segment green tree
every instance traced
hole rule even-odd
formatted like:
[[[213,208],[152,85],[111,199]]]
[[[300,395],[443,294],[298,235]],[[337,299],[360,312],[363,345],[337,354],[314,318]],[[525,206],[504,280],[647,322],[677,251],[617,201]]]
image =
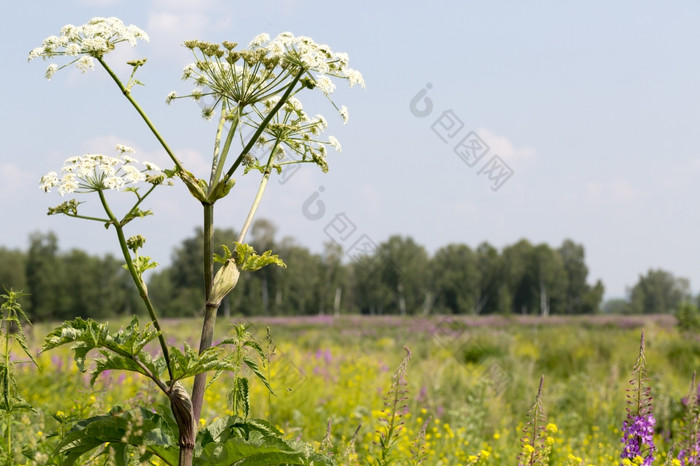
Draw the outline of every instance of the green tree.
[[[354,260],[351,266],[351,271],[353,295],[353,301],[356,308],[361,314],[382,314],[390,311],[391,304],[394,292],[382,278],[382,265],[376,252],[372,255],[364,255],[359,257]]]
[[[539,278],[529,271],[533,248],[530,242],[524,239],[513,245],[507,247],[502,251],[504,271],[504,280],[507,286],[511,300],[511,310],[515,313],[525,314],[536,313],[540,306],[539,297]]]
[[[68,253],[60,256],[61,267],[64,272],[60,287],[71,291],[62,295],[55,317],[60,320],[66,320],[76,317],[105,317],[117,310],[109,310],[101,300],[99,277],[101,264],[99,259],[88,255],[85,251],[74,249]]]
[[[322,314],[332,313],[339,316],[344,293],[347,296],[348,286],[348,270],[342,263],[343,251],[342,247],[332,242],[326,242],[324,245],[324,251],[321,257],[321,274],[319,312]]]
[[[277,230],[276,226],[270,221],[265,219],[257,219],[253,224],[251,228],[251,243],[257,251],[261,251],[274,250],[276,245],[275,242],[275,237]],[[271,294],[275,285],[275,279],[279,272],[270,268],[264,268],[256,272],[255,278],[258,282],[260,288],[261,308],[262,315],[270,315],[270,304]]]
[[[58,240],[54,232],[43,233],[37,232],[30,235],[30,246],[27,254],[26,271],[27,283],[31,313],[30,318],[34,321],[54,319],[58,318],[58,311],[61,307],[61,303],[70,292],[69,288],[62,288],[62,279],[65,275],[62,269],[62,265],[58,255]]]
[[[379,245],[376,252],[380,279],[393,296],[389,304],[391,312],[397,312],[402,315],[419,313],[425,306],[428,295],[430,278],[430,271],[428,255],[424,247],[416,243],[412,238],[395,235]]]
[[[533,248],[531,259],[531,265],[527,272],[532,274],[531,282],[535,284],[534,294],[538,296],[539,302],[539,315],[562,314],[565,312],[567,299],[566,292],[568,284],[568,279],[561,256],[547,244],[540,244]]]
[[[299,245],[291,238],[285,238],[277,245],[276,250],[287,265],[287,270],[276,270],[276,274],[272,275],[270,281],[271,287],[270,291],[273,298],[271,309],[272,313],[280,315],[288,315],[301,314],[306,315],[319,313],[321,308],[321,297],[323,289],[323,270],[321,257],[312,253],[306,248]]]
[[[681,303],[691,299],[689,282],[687,279],[674,277],[671,273],[660,269],[650,269],[645,276],[640,276],[638,281],[630,291],[630,313],[639,314],[646,314],[669,313],[675,312]]]
[[[438,313],[468,314],[475,314],[479,313],[481,274],[479,270],[479,263],[477,255],[465,244],[451,244],[438,250],[431,260],[433,287],[435,295],[435,308]]]
[[[487,314],[496,313],[507,314],[511,312],[511,295],[505,279],[504,264],[504,259],[497,249],[485,241],[477,247],[476,252],[478,260],[480,275],[480,299],[478,306],[480,313]]]
[[[603,313],[608,314],[623,314],[629,311],[629,305],[627,299],[617,298],[613,298],[605,301],[602,307]]]
[[[602,282],[598,281],[592,288],[587,282],[587,279],[589,270],[585,262],[585,251],[583,245],[579,245],[567,238],[562,244],[558,250],[559,255],[561,256],[568,280],[566,290],[566,314],[578,314],[599,312],[604,290]]]
[[[6,289],[23,290],[27,288],[26,271],[27,254],[18,249],[8,249],[4,247],[0,247],[0,291]],[[28,310],[28,306],[24,307]]]

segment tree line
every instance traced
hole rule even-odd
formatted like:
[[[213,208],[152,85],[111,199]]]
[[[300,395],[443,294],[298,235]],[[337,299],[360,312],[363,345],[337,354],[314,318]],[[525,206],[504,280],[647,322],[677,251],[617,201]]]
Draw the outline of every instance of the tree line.
[[[439,249],[432,256],[410,237],[395,235],[380,244],[369,254],[348,260],[340,246],[329,241],[321,254],[315,254],[289,237],[278,239],[275,225],[261,218],[251,228],[251,243],[259,253],[270,249],[287,263],[287,269],[270,266],[253,273],[242,273],[236,290],[222,303],[221,312],[226,315],[385,314],[528,314],[671,313],[684,303],[698,304],[700,297],[691,296],[689,281],[662,270],[648,270],[629,291],[626,299],[616,299],[603,303],[604,285],[600,280],[589,284],[584,247],[567,238],[558,248],[522,240],[500,250],[485,242],[473,249],[465,244],[450,244]],[[25,308],[33,320],[63,320],[78,316],[102,318],[143,312],[135,289],[120,259],[110,255],[97,257],[76,249],[60,252],[56,235],[50,232],[30,234],[28,251],[0,247],[0,286],[26,291]],[[170,266],[158,268],[147,277],[149,294],[164,318],[192,316],[202,312],[203,295],[202,260],[202,230],[198,229],[173,250]],[[214,233],[215,244],[231,246],[238,236],[232,229],[217,229]]]

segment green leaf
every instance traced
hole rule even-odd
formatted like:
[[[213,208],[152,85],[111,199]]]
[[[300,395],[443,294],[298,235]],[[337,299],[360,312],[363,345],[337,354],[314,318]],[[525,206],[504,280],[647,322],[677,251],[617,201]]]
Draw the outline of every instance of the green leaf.
[[[224,251],[224,256],[220,256],[214,252],[213,257],[214,261],[220,263],[225,264],[232,256],[232,254],[229,248],[225,245],[221,245],[221,246]]]
[[[286,264],[276,255],[272,255],[271,250],[265,251],[262,255],[258,255],[255,251],[253,247],[245,243],[236,242],[236,263],[239,269],[245,271],[255,271],[267,265],[274,264],[282,268],[286,268]]]
[[[99,353],[104,357],[95,359],[96,363],[96,367],[91,373],[90,385],[93,385],[100,374],[108,370],[122,370],[136,372],[150,378],[151,375],[157,375],[161,373],[166,369],[164,359],[159,358],[154,362],[148,353],[141,353],[141,357],[137,358],[141,365],[138,364],[136,358],[126,357],[99,349]],[[144,369],[144,365],[147,370]]]
[[[283,433],[266,421],[257,419],[245,420],[237,416],[218,419],[208,426],[200,430],[197,437],[195,451],[194,465],[269,465],[276,464],[323,465],[331,465],[335,464],[330,458],[315,452],[309,446],[302,443],[282,439]]]
[[[125,329],[121,329],[116,333],[110,333],[107,324],[100,324],[90,319],[86,320],[80,318],[64,323],[46,336],[41,351],[44,352],[63,345],[72,343],[75,361],[81,371],[85,371],[85,361],[88,353],[93,350],[98,350],[103,358],[97,359],[97,368],[93,371],[91,380],[93,384],[97,376],[102,372],[109,369],[117,369],[133,371],[152,377],[158,377],[165,369],[165,365],[160,359],[153,361],[149,353],[142,351],[144,347],[159,336],[160,332],[154,329],[150,322],[144,329],[140,328],[138,320],[135,316]]]
[[[210,443],[203,448],[201,453],[194,460],[194,465],[221,465],[256,466],[286,464],[291,465],[334,465],[332,460],[314,452],[309,447],[286,441],[278,437],[264,435],[259,432],[252,432],[249,439],[239,438],[230,438],[224,443]]]
[[[179,452],[177,445],[176,431],[172,429],[171,421],[158,413],[153,413],[140,407],[126,412],[113,411],[109,414],[92,417],[78,422],[65,436],[56,447],[54,455],[65,455],[61,465],[72,465],[79,461],[83,455],[103,445],[107,445],[118,453],[124,452],[123,458],[125,462],[129,455],[134,454],[142,460],[154,455],[162,459],[166,464],[173,465],[178,464]],[[139,448],[144,452],[140,453]]]
[[[263,383],[266,386],[270,393],[274,395],[274,392],[271,387],[264,374],[260,370],[256,362],[249,357],[243,357],[243,361]]]
[[[219,346],[212,347],[204,351],[200,354],[185,343],[184,352],[176,347],[170,347],[170,353],[172,374],[174,380],[179,380],[194,376],[201,373],[212,371],[237,371],[239,367],[232,354],[227,354],[226,349]]]
[[[259,355],[263,360],[265,359],[265,355],[264,351],[257,341],[253,340],[246,340],[243,345],[249,347],[253,348]]]
[[[139,275],[141,275],[146,271],[150,269],[156,268],[159,264],[157,262],[153,262],[149,256],[139,256],[134,258],[133,263],[134,267]],[[122,266],[125,270],[130,270],[126,264]]]
[[[236,377],[232,389],[229,394],[229,399],[231,407],[234,413],[238,413],[240,408],[243,413],[243,418],[247,419],[250,409],[250,403],[248,379],[244,377]]]

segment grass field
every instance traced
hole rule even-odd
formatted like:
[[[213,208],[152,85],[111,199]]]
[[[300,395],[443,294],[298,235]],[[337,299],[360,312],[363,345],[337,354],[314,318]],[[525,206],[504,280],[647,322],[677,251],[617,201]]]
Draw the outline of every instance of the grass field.
[[[320,317],[255,319],[251,330],[262,338],[269,325],[276,351],[266,371],[276,395],[270,395],[262,384],[251,380],[251,414],[279,426],[289,438],[299,438],[320,448],[330,420],[331,450],[339,464],[369,464],[380,449],[376,444],[388,415],[384,403],[395,372],[409,348],[412,354],[406,373],[405,408],[399,410],[403,424],[395,450],[399,464],[410,464],[422,450],[426,465],[488,464],[513,466],[521,449],[520,440],[543,375],[543,400],[551,464],[619,465],[621,428],[626,414],[625,396],[638,350],[642,328],[646,336],[646,358],[656,420],[657,464],[664,464],[665,456],[680,431],[684,399],[690,391],[691,377],[700,364],[700,337],[679,333],[671,316],[559,318],[437,317],[349,317]],[[40,370],[27,363],[20,368],[17,385],[22,396],[38,410],[21,414],[16,446],[50,452],[54,439],[51,434],[70,427],[70,419],[109,411],[116,404],[124,406],[164,402],[159,393],[129,373],[106,373],[90,391],[86,375],[78,372],[68,351],[55,351],[39,356]],[[228,380],[224,375],[207,393],[201,425],[232,412],[227,402]],[[180,340],[197,341],[194,320],[164,321],[164,328]],[[223,338],[229,323],[220,318],[216,338]],[[40,326],[32,330],[37,337],[45,334],[49,327]],[[424,441],[416,440],[424,426]],[[32,345],[41,346],[38,337]]]

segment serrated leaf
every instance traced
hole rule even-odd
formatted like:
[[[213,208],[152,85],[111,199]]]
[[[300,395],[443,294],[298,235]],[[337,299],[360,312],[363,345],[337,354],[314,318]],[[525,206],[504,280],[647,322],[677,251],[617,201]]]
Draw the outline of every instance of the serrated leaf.
[[[106,444],[121,451],[121,444],[125,450],[129,447],[140,447],[145,449],[145,453],[139,456],[144,459],[149,456],[156,455],[169,465],[176,465],[179,457],[179,451],[176,438],[169,421],[160,414],[151,412],[142,408],[137,408],[123,413],[102,415],[89,418],[79,422],[69,431],[59,443],[54,453],[66,455],[61,465],[74,465],[84,454]],[[131,426],[138,425],[142,435],[136,435]],[[130,450],[134,452],[138,454],[138,450]]]
[[[333,461],[328,458],[313,452],[309,447],[286,441],[276,436],[270,436],[257,432],[252,432],[249,439],[239,438],[231,438],[223,443],[210,443],[203,448],[201,453],[194,461],[193,465],[210,465],[214,464],[244,466],[262,466],[282,464],[293,465],[334,465]]]
[[[221,246],[224,251],[224,256],[220,256],[214,252],[213,257],[214,261],[217,262],[224,264],[225,263],[232,257],[232,254],[229,248],[225,245],[221,245]]]
[[[149,354],[142,349],[149,343],[159,337],[160,332],[155,330],[150,323],[142,330],[139,326],[138,320],[135,316],[125,329],[121,329],[116,333],[110,333],[107,324],[100,324],[90,319],[86,320],[80,318],[67,322],[55,329],[46,336],[41,351],[42,352],[67,344],[73,343],[72,349],[76,363],[81,371],[85,371],[85,363],[88,353],[93,350],[98,350],[103,357],[97,361],[97,367],[92,376],[92,384],[101,372],[110,369],[119,369],[137,372],[148,376],[158,377],[166,367],[158,361],[154,362]],[[150,376],[143,367],[135,362],[138,360],[151,372]]]
[[[250,400],[248,379],[244,377],[236,377],[234,381],[233,387],[229,394],[229,399],[232,411],[237,414],[239,412],[239,408],[243,411],[243,419],[247,419],[250,409]]]
[[[104,350],[100,350],[101,358],[96,358],[96,367],[91,373],[90,383],[92,387],[99,375],[108,370],[122,370],[136,372],[148,377],[152,374],[160,374],[165,368],[165,364],[161,357],[155,362],[152,361],[148,353],[143,352],[138,360],[141,364],[140,366],[134,358],[129,358],[113,353],[108,352]],[[143,366],[149,371],[146,373]]]
[[[265,376],[260,370],[256,362],[249,357],[245,356],[244,355],[243,360],[244,364],[249,367],[258,378],[258,379],[262,381],[271,394],[275,394]]]
[[[140,276],[146,271],[150,269],[156,268],[159,264],[156,262],[150,260],[152,259],[148,256],[139,256],[134,258],[132,262],[134,267]],[[122,266],[125,270],[130,270],[126,264]]]
[[[254,349],[259,354],[261,358],[265,359],[265,355],[264,351],[257,341],[253,340],[247,340],[244,342],[244,346],[250,347]]]
[[[236,242],[236,263],[241,271],[255,271],[267,265],[274,264],[282,268],[286,268],[286,264],[276,255],[273,255],[270,250],[266,251],[261,255],[258,255],[255,251],[253,247],[245,243]]]
[[[201,354],[192,349],[189,345],[185,344],[184,352],[176,347],[170,347],[170,355],[172,374],[174,380],[181,380],[202,373],[212,371],[236,371],[238,366],[233,359],[232,355],[226,353],[225,349],[219,346],[212,347],[202,352]]]

